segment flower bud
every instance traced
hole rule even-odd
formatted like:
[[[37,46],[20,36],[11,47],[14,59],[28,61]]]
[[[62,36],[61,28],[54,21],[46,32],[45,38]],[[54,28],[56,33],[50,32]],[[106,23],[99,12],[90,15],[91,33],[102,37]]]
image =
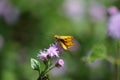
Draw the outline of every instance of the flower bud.
[[[56,67],[63,67],[64,65],[64,60],[63,59],[59,59],[56,64]]]

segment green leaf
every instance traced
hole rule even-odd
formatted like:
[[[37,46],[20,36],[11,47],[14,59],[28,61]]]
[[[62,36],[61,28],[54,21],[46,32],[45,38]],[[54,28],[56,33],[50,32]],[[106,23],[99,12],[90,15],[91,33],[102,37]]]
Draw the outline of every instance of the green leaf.
[[[88,54],[88,56],[83,57],[82,60],[86,62],[93,62],[97,59],[105,59],[107,57],[107,53],[106,46],[103,44],[95,44],[92,49]]]
[[[114,65],[115,64],[120,65],[120,59],[115,59],[115,58],[111,56],[107,56],[106,59],[107,61]]]
[[[31,68],[34,70],[39,70],[40,66],[40,65],[39,61],[35,60],[37,59],[31,58]]]
[[[95,44],[93,47],[93,51],[91,55],[93,58],[105,58],[107,53],[106,46],[103,44]]]

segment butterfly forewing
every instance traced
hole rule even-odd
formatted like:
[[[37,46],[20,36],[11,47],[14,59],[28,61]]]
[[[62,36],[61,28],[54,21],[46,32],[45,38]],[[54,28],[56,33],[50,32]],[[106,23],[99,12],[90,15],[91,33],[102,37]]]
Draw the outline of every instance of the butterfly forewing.
[[[71,36],[61,36],[55,35],[55,37],[58,43],[66,50],[70,47],[74,45],[73,41],[73,37]]]

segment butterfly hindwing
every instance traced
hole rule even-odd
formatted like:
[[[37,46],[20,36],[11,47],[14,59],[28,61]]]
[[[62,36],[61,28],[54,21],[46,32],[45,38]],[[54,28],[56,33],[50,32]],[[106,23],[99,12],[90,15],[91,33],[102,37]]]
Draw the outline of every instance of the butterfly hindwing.
[[[60,46],[61,45],[63,49],[67,50],[69,48],[62,42],[60,42]]]

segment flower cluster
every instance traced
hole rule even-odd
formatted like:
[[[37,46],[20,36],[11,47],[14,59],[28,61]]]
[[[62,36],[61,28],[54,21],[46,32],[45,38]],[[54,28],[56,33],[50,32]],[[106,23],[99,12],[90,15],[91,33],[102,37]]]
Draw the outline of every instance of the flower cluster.
[[[43,80],[45,78],[49,79],[47,75],[47,71],[48,72],[54,68],[57,67],[59,68],[64,66],[64,60],[62,59],[60,59],[60,52],[63,51],[59,49],[61,49],[59,45],[57,44],[51,44],[49,48],[47,49],[42,50],[44,51],[41,50],[38,55],[38,57],[40,61],[35,60],[35,59],[32,58],[31,62],[31,66],[33,69],[38,71],[39,72],[39,76],[38,80]],[[40,62],[41,60],[45,66],[46,67],[42,70],[40,67]],[[55,62],[56,58],[58,58],[57,61],[56,60]],[[52,62],[55,61],[54,63]]]
[[[40,60],[44,61],[48,59],[49,58],[55,57],[59,57],[58,53],[59,55],[59,53],[58,49],[55,44],[52,44],[52,46],[51,44],[49,48],[44,50],[45,51],[40,51],[38,55],[38,56],[40,59]]]
[[[120,13],[117,9],[116,7],[111,7],[111,9],[110,7],[108,11],[110,15],[110,17],[108,23],[108,35],[113,38],[118,39],[120,39]]]
[[[44,50],[45,51],[40,51],[38,55],[39,59],[43,61],[46,61],[55,57],[59,58],[59,55],[60,51],[58,50],[60,50],[58,45],[56,44],[51,44],[49,48]],[[64,61],[61,59],[59,59],[56,63],[56,67],[63,67],[64,65]]]
[[[45,51],[40,51],[38,55],[39,59],[43,61],[44,61],[50,58],[57,57],[59,58],[60,49],[58,45],[56,44],[51,44],[49,48],[44,50]]]

